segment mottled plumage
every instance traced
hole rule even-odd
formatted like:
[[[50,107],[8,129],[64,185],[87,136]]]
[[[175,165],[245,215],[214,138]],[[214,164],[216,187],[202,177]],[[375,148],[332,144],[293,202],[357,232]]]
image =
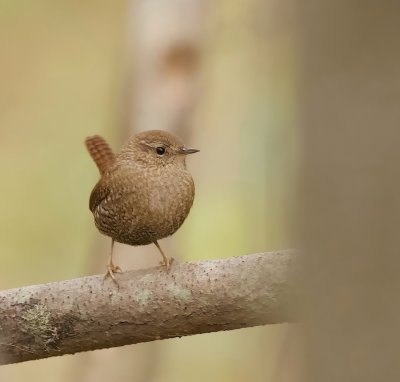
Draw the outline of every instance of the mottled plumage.
[[[116,241],[131,245],[143,245],[155,243],[161,252],[168,269],[169,263],[158,245],[157,240],[167,237],[177,231],[186,218],[193,203],[195,191],[193,180],[186,168],[185,158],[187,154],[199,151],[186,148],[179,138],[168,132],[154,130],[137,134],[124,146],[119,154],[114,155],[104,139],[98,136],[86,139],[86,145],[92,157],[95,161],[101,173],[101,178],[93,189],[90,197],[89,206],[94,216],[95,223],[99,231]],[[115,269],[111,259],[108,267],[111,277]]]

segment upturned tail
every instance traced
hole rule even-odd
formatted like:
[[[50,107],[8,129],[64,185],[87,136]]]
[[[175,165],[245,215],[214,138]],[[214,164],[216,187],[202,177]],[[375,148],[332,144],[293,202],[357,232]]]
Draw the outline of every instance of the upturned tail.
[[[85,143],[87,149],[90,155],[96,164],[98,168],[101,175],[103,175],[106,171],[115,161],[115,155],[110,147],[103,137],[97,135],[90,137],[86,138]]]

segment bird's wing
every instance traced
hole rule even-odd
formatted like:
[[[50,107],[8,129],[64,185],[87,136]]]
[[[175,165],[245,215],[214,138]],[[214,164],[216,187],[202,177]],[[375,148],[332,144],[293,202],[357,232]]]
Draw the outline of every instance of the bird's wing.
[[[90,196],[89,203],[89,208],[92,213],[95,209],[100,205],[103,200],[105,200],[110,193],[110,189],[105,183],[102,178],[100,179],[93,189]]]

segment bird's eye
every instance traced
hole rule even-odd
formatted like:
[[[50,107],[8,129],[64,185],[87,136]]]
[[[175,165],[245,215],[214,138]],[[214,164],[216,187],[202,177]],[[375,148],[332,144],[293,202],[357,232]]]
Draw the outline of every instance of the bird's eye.
[[[156,150],[157,154],[161,156],[164,155],[165,151],[165,148],[160,146],[161,147],[157,147]]]

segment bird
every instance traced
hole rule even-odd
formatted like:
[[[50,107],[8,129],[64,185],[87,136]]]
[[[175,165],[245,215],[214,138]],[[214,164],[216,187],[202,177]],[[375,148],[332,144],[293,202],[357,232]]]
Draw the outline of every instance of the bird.
[[[191,175],[186,166],[186,156],[200,151],[187,147],[179,137],[169,132],[160,130],[149,130],[137,134],[127,141],[116,155],[103,137],[96,135],[86,138],[85,143],[87,150],[97,166],[100,174],[100,178],[90,194],[89,203],[89,209],[93,214],[95,226],[103,234],[111,238],[111,247],[105,278],[110,277],[116,283],[115,273],[121,272],[121,268],[113,263],[113,254],[114,242],[137,246],[153,244],[157,247],[162,257],[161,265],[168,271],[174,259],[167,257],[157,241],[175,233],[181,226],[188,215],[193,203],[195,194],[195,186]]]

